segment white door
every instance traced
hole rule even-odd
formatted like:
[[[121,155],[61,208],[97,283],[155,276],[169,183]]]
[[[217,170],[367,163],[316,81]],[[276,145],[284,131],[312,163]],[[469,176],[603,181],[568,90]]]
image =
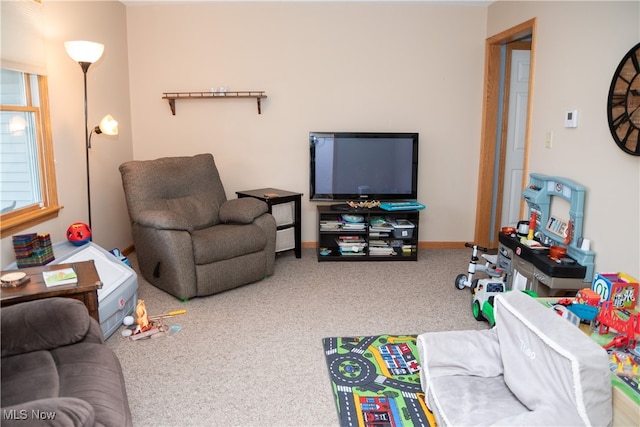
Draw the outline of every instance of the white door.
[[[530,50],[511,50],[511,66],[509,92],[507,137],[505,149],[504,178],[501,222],[501,226],[515,225],[520,219],[520,213],[523,179],[523,174],[528,97],[530,60]]]

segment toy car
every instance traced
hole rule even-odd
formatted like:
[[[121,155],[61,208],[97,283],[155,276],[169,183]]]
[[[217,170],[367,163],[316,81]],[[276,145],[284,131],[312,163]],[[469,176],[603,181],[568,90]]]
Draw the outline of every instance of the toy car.
[[[494,308],[494,299],[496,295],[505,292],[510,292],[505,289],[504,281],[493,279],[481,279],[474,283],[472,302],[472,312],[475,319],[479,321],[487,320],[492,327],[495,325]],[[528,290],[523,290],[521,291],[535,298],[539,297],[534,291]]]
[[[472,302],[472,312],[475,319],[479,321],[487,320],[491,326],[495,325],[494,309],[493,308],[495,295],[496,295],[505,291],[505,286],[503,280],[482,279],[474,282]]]

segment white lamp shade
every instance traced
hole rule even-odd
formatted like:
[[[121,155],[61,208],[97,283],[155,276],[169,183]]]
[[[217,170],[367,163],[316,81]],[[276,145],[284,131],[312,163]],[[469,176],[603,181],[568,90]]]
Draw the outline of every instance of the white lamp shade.
[[[99,128],[101,132],[107,135],[118,135],[118,123],[111,115],[107,115],[100,121]]]
[[[104,45],[99,43],[87,41],[68,41],[64,44],[67,52],[70,57],[77,62],[94,63],[101,57],[104,51]]]

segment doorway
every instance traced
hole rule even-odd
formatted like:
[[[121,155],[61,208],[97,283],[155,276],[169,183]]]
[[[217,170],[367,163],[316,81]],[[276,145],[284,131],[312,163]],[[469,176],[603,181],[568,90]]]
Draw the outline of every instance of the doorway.
[[[530,142],[530,132],[533,74],[535,58],[535,44],[536,22],[535,18],[487,39],[485,45],[485,72],[482,129],[478,183],[478,192],[474,243],[489,248],[498,248],[498,233],[501,226],[504,199],[517,197],[516,208],[510,207],[518,213],[512,212],[511,216],[521,216],[524,210],[524,204],[520,197],[528,175],[528,158]],[[504,71],[503,64],[506,59],[505,46],[526,39],[530,45],[526,107],[522,106],[521,111],[526,110],[525,115],[520,119],[520,123],[524,122],[524,128],[520,131],[524,137],[521,156],[522,168],[516,172],[510,173],[508,183],[517,188],[509,188],[509,194],[505,195],[505,171],[507,139],[509,132],[509,120],[503,120],[503,105],[506,112],[509,106],[503,104],[506,98],[510,104],[516,101],[502,96],[504,87],[501,77]],[[512,179],[520,175],[520,180]]]

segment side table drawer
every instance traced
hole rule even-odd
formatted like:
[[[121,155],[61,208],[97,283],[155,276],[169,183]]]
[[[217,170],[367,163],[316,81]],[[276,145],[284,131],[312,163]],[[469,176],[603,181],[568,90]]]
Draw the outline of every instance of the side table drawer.
[[[274,217],[276,221],[276,226],[280,227],[281,226],[295,224],[295,202],[289,202],[278,204],[273,204],[271,207],[271,212]]]
[[[285,250],[294,249],[296,245],[295,242],[295,230],[294,226],[289,228],[283,229],[277,231],[276,242],[276,252],[284,251]]]

